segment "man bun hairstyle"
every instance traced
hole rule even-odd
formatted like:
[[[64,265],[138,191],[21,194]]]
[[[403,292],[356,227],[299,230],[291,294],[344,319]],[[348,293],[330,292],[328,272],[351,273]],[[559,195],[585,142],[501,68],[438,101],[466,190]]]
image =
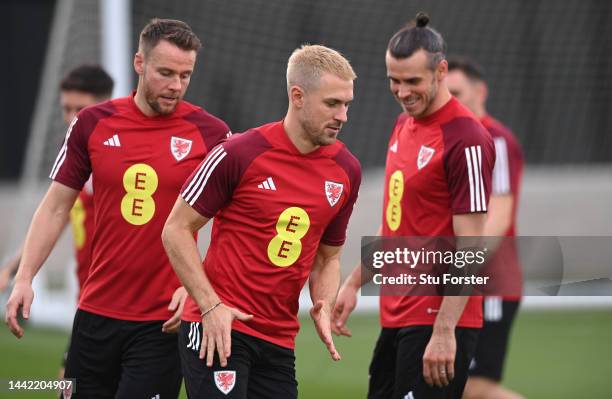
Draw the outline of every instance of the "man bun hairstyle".
[[[429,68],[434,70],[440,62],[445,58],[446,46],[445,42],[441,34],[434,29],[428,26],[430,18],[425,12],[419,12],[413,20],[393,35],[388,44],[387,50],[393,58],[400,59],[410,58],[417,50],[423,50],[428,53],[429,63]]]
[[[69,71],[65,77],[60,81],[60,91],[76,91],[90,94],[99,99],[110,98],[113,92],[114,82],[108,73],[100,65],[80,65]]]
[[[422,12],[418,12],[415,19],[415,24],[417,28],[422,28],[426,26],[429,22],[429,17],[426,13]]]
[[[139,50],[146,56],[150,50],[156,46],[161,40],[165,40],[175,45],[181,49],[188,51],[192,50],[197,52],[201,47],[201,41],[187,23],[179,20],[154,18],[144,27],[140,35],[139,46]]]

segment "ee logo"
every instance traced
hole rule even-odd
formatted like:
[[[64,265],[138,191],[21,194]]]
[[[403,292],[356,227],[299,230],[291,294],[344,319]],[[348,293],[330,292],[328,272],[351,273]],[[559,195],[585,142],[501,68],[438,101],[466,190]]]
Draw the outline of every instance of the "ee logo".
[[[121,202],[121,213],[125,220],[134,225],[141,225],[145,224],[151,220],[155,213],[155,203],[152,197],[158,186],[158,176],[155,170],[150,166],[143,163],[131,165],[126,171],[123,176],[123,185],[126,192]]]
[[[392,231],[396,231],[400,227],[402,213],[401,202],[404,191],[404,178],[401,170],[397,170],[390,176],[389,183],[389,198],[386,213],[386,221],[388,226]]]
[[[310,226],[310,220],[306,211],[298,207],[291,207],[284,210],[280,215],[276,224],[277,235],[270,241],[267,250],[269,260],[275,265],[279,267],[288,267],[295,263],[301,254],[302,248],[302,244],[300,240],[305,236]]]

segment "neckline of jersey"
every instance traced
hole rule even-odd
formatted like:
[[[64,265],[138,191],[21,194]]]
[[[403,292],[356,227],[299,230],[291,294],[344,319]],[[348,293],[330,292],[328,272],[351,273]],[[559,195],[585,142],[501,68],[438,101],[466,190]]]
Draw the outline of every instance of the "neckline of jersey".
[[[422,118],[413,118],[415,124],[422,125],[428,125],[437,122],[439,122],[443,115],[449,110],[454,107],[457,101],[452,95],[451,98],[440,108],[434,112]]]

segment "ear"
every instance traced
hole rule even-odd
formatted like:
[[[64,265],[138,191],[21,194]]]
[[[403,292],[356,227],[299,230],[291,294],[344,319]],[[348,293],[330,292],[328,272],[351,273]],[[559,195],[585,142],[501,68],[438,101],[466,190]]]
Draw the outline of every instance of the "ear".
[[[291,103],[292,104],[296,107],[298,108],[302,108],[303,107],[305,94],[304,90],[300,87],[296,85],[290,87],[289,92],[289,99]]]
[[[488,96],[488,87],[486,83],[484,82],[480,82],[477,88],[479,97],[483,103],[486,103]]]
[[[134,57],[134,61],[133,62],[134,68],[137,74],[140,76],[144,74],[144,56],[141,52],[137,52]]]
[[[444,60],[440,61],[436,68],[436,76],[438,80],[439,81],[440,81],[446,78],[448,74],[448,62],[446,59],[442,59]]]

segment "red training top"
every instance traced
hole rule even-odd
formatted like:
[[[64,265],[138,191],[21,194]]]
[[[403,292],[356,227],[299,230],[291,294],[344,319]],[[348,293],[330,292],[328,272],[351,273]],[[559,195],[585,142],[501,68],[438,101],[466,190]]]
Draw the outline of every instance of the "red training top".
[[[131,96],[105,102],[82,110],[71,124],[50,176],[53,180],[80,191],[91,173],[93,177],[95,228],[93,236],[91,269],[82,291],[79,309],[112,318],[139,321],[168,319],[172,314],[167,310],[172,294],[180,284],[171,266],[161,241],[162,229],[184,181],[214,145],[230,134],[226,124],[202,109],[181,100],[173,114],[149,118],[140,111]]]
[[[206,218],[215,217],[209,248],[203,263],[204,270],[217,294],[226,305],[255,316],[250,322],[234,321],[232,329],[284,347],[294,348],[294,339],[300,327],[297,316],[300,291],[309,275],[319,245],[342,246],[345,240],[347,224],[357,197],[361,178],[360,163],[339,140],[329,146],[322,146],[309,154],[301,154],[288,137],[281,122],[274,122],[234,136],[211,151],[207,158],[184,185],[181,195],[190,206]],[[201,321],[200,310],[190,298],[186,304],[183,321]]]
[[[494,145],[490,136],[473,114],[453,97],[440,109],[424,118],[416,119],[404,113],[399,116],[391,136],[387,157],[382,228],[382,236],[455,236],[452,223],[453,215],[460,214],[486,212],[491,188],[491,176],[495,159]],[[387,296],[383,294],[380,298],[382,327],[395,328],[416,325],[433,325],[443,297],[439,296]],[[458,327],[482,327],[482,297],[475,296],[470,298],[458,323]]]

